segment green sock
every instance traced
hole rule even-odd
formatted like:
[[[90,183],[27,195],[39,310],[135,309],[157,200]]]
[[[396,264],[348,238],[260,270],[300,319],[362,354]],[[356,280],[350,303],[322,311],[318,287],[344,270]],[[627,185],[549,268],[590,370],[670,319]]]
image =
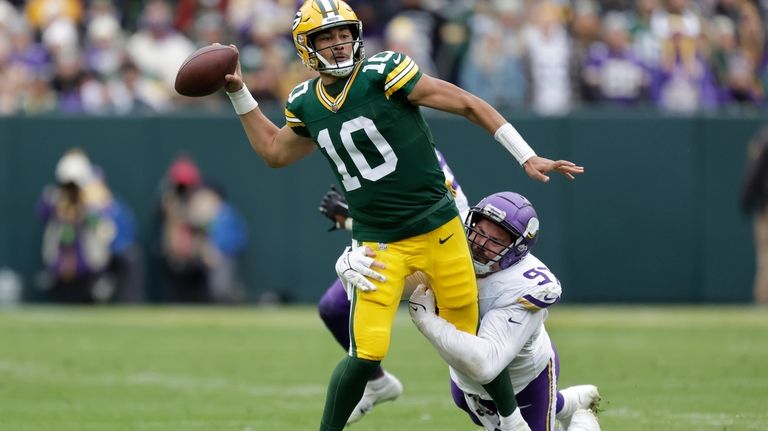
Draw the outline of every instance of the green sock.
[[[369,377],[378,369],[380,362],[361,359],[346,356],[336,367],[332,374],[328,387],[325,406],[319,431],[338,431],[344,428],[347,420],[362,396]]]
[[[518,406],[517,403],[513,387],[506,369],[504,369],[494,380],[483,386],[493,400],[496,406],[498,411],[501,416],[508,416],[512,414]]]

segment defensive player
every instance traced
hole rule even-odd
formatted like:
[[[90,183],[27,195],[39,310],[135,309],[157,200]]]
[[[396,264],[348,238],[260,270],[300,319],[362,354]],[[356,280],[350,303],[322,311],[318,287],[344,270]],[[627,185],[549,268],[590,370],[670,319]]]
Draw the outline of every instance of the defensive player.
[[[319,315],[336,340],[345,350],[349,350],[349,332],[350,302],[340,279],[337,279],[326,291],[319,301],[318,307]],[[396,399],[402,394],[403,387],[399,379],[379,366],[375,373],[369,379],[361,399],[355,407],[347,422],[348,424],[356,422],[373,409],[379,403]],[[333,187],[324,196],[320,203],[319,210],[334,223],[332,229],[343,229],[351,231],[354,223],[345,200]],[[439,151],[435,150],[439,165],[445,178],[446,185],[452,193],[462,220],[468,215],[469,207],[467,198],[444,157]],[[406,279],[405,295],[409,295],[419,283],[423,281],[421,274],[417,273]]]
[[[478,279],[481,325],[477,337],[464,333],[436,315],[433,292],[422,285],[414,291],[409,302],[412,319],[451,367],[452,393],[455,403],[467,412],[475,423],[491,431],[498,430],[499,419],[494,406],[478,383],[505,371],[516,390],[523,417],[532,430],[553,430],[555,416],[567,430],[600,430],[596,419],[590,409],[599,399],[597,388],[592,385],[573,386],[557,392],[553,400],[559,369],[558,354],[544,327],[548,307],[559,301],[561,289],[559,281],[540,260],[529,253],[538,238],[539,224],[535,210],[527,199],[517,193],[503,192],[488,196],[470,210],[465,224]],[[377,262],[357,250],[344,252],[356,264],[371,267]]]
[[[351,289],[352,307],[349,355],[342,359],[331,376],[320,430],[341,430],[360,399],[369,376],[375,372],[388,351],[392,323],[407,275],[422,270],[434,287],[440,314],[461,330],[474,334],[478,324],[477,289],[468,248],[455,204],[445,185],[434,154],[432,135],[418,108],[423,106],[458,114],[483,127],[512,153],[530,177],[547,182],[546,172],[557,171],[570,178],[584,169],[566,160],[555,161],[538,157],[516,130],[491,105],[451,84],[420,73],[417,64],[401,53],[385,51],[365,59],[361,23],[351,8],[341,0],[307,0],[300,8],[293,21],[292,34],[296,49],[305,64],[321,74],[296,86],[289,96],[285,112],[287,124],[280,129],[263,114],[242,81],[239,64],[234,74],[227,74],[225,86],[252,148],[272,167],[284,167],[308,155],[318,145],[338,176],[354,220],[353,246],[367,244],[380,251],[379,258],[386,266],[381,279],[372,282],[375,289],[363,291],[358,284]],[[509,380],[503,375],[484,386],[498,406],[503,431],[523,424]]]
[[[568,429],[600,429],[594,417],[584,412],[574,419],[573,428],[568,428],[577,409],[587,409],[599,400],[597,388],[592,385],[573,386],[556,393],[559,370],[558,354],[544,327],[549,307],[559,301],[561,293],[560,282],[542,262],[530,253],[539,234],[539,221],[534,208],[526,198],[516,193],[502,192],[487,197],[471,209],[465,224],[478,279],[481,322],[477,336],[458,331],[453,325],[435,314],[435,303],[432,291],[421,285],[414,291],[409,302],[409,311],[415,324],[451,366],[452,390],[455,403],[468,412],[473,421],[491,431],[498,428],[499,418],[487,394],[479,384],[493,378],[505,370],[513,384],[523,417],[533,431],[553,431],[556,417]]]

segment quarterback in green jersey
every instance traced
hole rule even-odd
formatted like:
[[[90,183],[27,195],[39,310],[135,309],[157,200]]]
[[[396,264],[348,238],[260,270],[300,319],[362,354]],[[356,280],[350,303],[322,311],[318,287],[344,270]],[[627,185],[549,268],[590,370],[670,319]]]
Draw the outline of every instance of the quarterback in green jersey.
[[[352,247],[384,264],[376,269],[384,276],[375,280],[364,279],[365,268],[348,268],[363,275],[347,287],[351,301],[350,348],[331,376],[320,430],[341,430],[362,394],[368,379],[387,355],[393,320],[402,294],[405,278],[418,270],[426,274],[433,289],[440,315],[460,330],[475,334],[478,322],[477,288],[470,252],[464,237],[463,225],[436,159],[432,135],[418,108],[424,106],[460,115],[484,128],[509,150],[531,178],[548,182],[547,172],[556,171],[571,179],[584,170],[570,161],[555,161],[539,157],[512,126],[488,103],[449,83],[421,73],[416,63],[402,53],[387,51],[365,58],[362,36],[362,24],[348,4],[340,0],[307,0],[294,17],[292,35],[298,53],[305,65],[319,72],[319,77],[298,84],[288,97],[285,111],[286,125],[281,128],[269,121],[243,83],[239,65],[234,73],[226,75],[226,89],[253,149],[271,168],[290,165],[319,147],[342,186],[354,222]],[[510,381],[501,376],[484,386],[499,408],[503,430],[528,430],[517,407]]]

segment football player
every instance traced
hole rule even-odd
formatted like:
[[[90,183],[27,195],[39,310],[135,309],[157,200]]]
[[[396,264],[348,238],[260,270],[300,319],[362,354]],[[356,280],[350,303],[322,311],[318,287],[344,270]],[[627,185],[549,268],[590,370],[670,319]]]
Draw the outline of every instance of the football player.
[[[534,208],[526,198],[516,193],[502,192],[487,197],[471,208],[465,224],[479,287],[480,327],[476,336],[459,331],[451,324],[436,314],[433,292],[422,285],[415,290],[409,302],[409,311],[415,324],[451,366],[452,392],[455,403],[469,414],[473,421],[489,430],[497,430],[499,418],[487,394],[477,382],[486,382],[505,370],[512,383],[524,419],[533,431],[554,430],[556,417],[565,430],[600,430],[596,420],[589,410],[574,416],[576,410],[593,408],[600,398],[596,387],[592,385],[573,386],[556,393],[559,370],[558,354],[544,327],[549,307],[558,302],[561,294],[560,282],[545,265],[530,252],[538,237],[539,221]]]
[[[557,379],[559,375],[559,356],[544,326],[549,307],[560,301],[561,283],[542,262],[530,253],[539,235],[539,222],[535,209],[525,197],[513,192],[500,192],[487,197],[470,209],[465,225],[479,287],[480,327],[476,336],[463,332],[436,314],[434,294],[424,285],[419,285],[409,299],[409,311],[415,324],[450,365],[452,394],[455,404],[466,411],[474,422],[490,431],[498,430],[500,421],[494,405],[478,382],[486,382],[504,371],[513,384],[523,417],[533,431],[554,430],[556,418],[566,430],[600,430],[592,410],[601,398],[595,385],[579,385],[557,391]],[[348,257],[360,265],[371,267],[376,262],[369,259],[360,259],[361,253],[347,251]]]
[[[349,350],[349,330],[350,302],[340,279],[337,279],[326,291],[319,301],[318,307],[319,315],[336,340],[345,350]],[[399,379],[379,366],[375,373],[369,378],[362,397],[347,420],[348,425],[358,421],[376,405],[382,402],[396,400],[402,393],[403,387]],[[352,230],[353,220],[350,216],[348,206],[344,198],[333,186],[322,198],[319,208],[320,212],[327,217],[334,223],[331,230],[337,229]],[[435,150],[439,165],[445,178],[446,185],[452,193],[461,217],[465,218],[469,210],[468,200],[443,156],[439,151]],[[409,295],[419,283],[425,281],[421,272],[406,278],[405,295]]]
[[[446,188],[435,157],[432,135],[418,108],[424,106],[461,115],[481,126],[514,155],[530,177],[548,182],[547,172],[556,171],[571,179],[584,169],[566,160],[555,161],[537,156],[511,124],[486,102],[451,84],[421,73],[415,62],[401,53],[387,51],[365,58],[361,23],[351,8],[341,0],[307,0],[300,8],[293,21],[292,38],[299,55],[306,66],[319,72],[319,77],[298,84],[288,97],[285,113],[286,125],[279,129],[258,108],[258,104],[243,84],[239,63],[234,73],[225,75],[225,87],[253,149],[271,167],[288,166],[320,147],[340,182],[354,222],[353,247],[367,245],[379,251],[378,257],[386,267],[381,269],[383,276],[370,282],[360,279],[348,285],[351,299],[350,344],[348,355],[340,361],[331,376],[320,430],[341,430],[362,395],[368,378],[375,373],[390,347],[391,327],[407,275],[422,270],[433,286],[440,314],[461,330],[474,334],[478,324],[477,291],[469,250],[463,238],[463,227],[451,194]],[[498,406],[503,429],[516,429],[522,421],[509,380],[501,376],[484,386]]]

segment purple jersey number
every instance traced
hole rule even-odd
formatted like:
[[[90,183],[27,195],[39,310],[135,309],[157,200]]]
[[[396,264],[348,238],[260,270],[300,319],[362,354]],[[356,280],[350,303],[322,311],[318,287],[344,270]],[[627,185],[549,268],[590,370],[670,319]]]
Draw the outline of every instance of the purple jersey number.
[[[537,283],[540,286],[552,282],[552,279],[557,279],[549,272],[548,268],[541,266],[543,267],[536,267],[524,272],[523,276],[531,280],[536,280],[540,277],[543,279]]]

